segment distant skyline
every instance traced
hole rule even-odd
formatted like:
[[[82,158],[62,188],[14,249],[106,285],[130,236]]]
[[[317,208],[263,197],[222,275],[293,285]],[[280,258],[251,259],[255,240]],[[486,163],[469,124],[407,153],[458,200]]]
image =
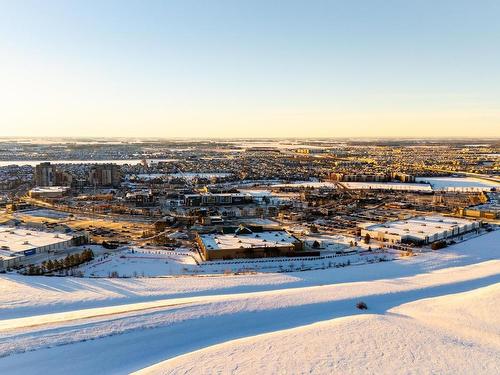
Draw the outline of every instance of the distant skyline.
[[[421,1],[313,1],[234,0],[194,1],[4,1],[0,1],[0,136],[214,138],[337,138],[342,137],[415,138],[500,137],[500,2],[491,0]]]

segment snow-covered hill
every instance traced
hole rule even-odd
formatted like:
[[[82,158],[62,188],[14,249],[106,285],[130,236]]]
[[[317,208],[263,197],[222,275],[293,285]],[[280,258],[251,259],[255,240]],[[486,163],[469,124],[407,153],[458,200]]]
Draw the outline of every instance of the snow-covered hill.
[[[335,269],[280,274],[152,279],[95,279],[0,276],[0,373],[124,373],[140,370],[149,373],[360,373],[464,373],[487,374],[500,372],[499,315],[498,299],[500,292],[500,231],[481,236],[443,250],[397,261]],[[355,304],[361,300],[367,303],[368,311],[357,310]]]
[[[153,374],[346,374],[495,374],[499,373],[500,329],[498,318],[500,311],[500,283],[468,292],[417,301],[388,310],[384,315],[370,314],[333,319],[296,328],[230,341],[178,357],[158,364],[137,372],[138,375]]]

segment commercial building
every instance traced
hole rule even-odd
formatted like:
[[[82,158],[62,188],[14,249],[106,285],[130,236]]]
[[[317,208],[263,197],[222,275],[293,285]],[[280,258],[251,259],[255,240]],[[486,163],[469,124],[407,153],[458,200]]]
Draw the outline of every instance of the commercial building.
[[[399,172],[395,172],[391,173],[387,173],[365,174],[356,174],[334,173],[330,173],[330,179],[334,181],[349,182],[383,182],[398,181],[402,182],[409,183],[415,182],[415,176]]]
[[[193,207],[198,206],[206,206],[227,205],[231,205],[248,204],[253,202],[253,198],[250,194],[234,193],[204,193],[200,194],[186,194],[184,197],[184,205]]]
[[[500,217],[500,210],[480,208],[459,208],[458,213],[462,216],[474,218],[482,218],[492,220],[494,220]]]
[[[319,252],[307,252],[303,251],[303,244],[298,238],[283,230],[264,230],[258,227],[251,228],[241,226],[235,229],[227,228],[221,233],[197,234],[196,239],[205,260],[223,260],[239,258],[251,258],[272,257],[295,256],[299,255],[310,256],[319,255]]]
[[[369,223],[360,224],[361,232],[361,236],[364,237],[368,234],[373,239],[380,241],[394,243],[404,243],[427,244],[441,240],[445,240],[479,229],[481,222],[451,217],[437,216],[426,216],[424,217],[419,217],[403,220],[393,221],[381,224]]]
[[[37,254],[51,252],[57,252],[72,246],[80,245],[88,242],[88,237],[86,233],[65,234],[61,233],[41,231],[5,226],[0,226],[0,269],[4,269],[20,265],[25,265],[31,262],[31,257]]]
[[[70,188],[65,186],[47,186],[43,187],[36,187],[28,191],[28,195],[32,198],[46,198],[51,199],[56,198],[60,198],[68,194]]]

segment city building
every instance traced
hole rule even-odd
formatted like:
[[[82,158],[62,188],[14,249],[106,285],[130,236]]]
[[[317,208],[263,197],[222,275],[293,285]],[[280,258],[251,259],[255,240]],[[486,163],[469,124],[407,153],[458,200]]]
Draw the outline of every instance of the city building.
[[[68,194],[70,188],[66,186],[46,186],[42,187],[38,186],[28,191],[28,195],[32,198],[60,198]]]
[[[151,189],[143,189],[145,190],[140,190],[128,192],[125,197],[125,201],[133,203],[137,207],[143,207],[154,206],[156,203],[156,197],[152,193]]]
[[[415,176],[409,174],[398,172],[394,172],[392,173],[386,173],[364,174],[357,174],[335,173],[330,173],[329,178],[334,181],[349,182],[383,182],[398,181],[402,182],[409,183],[415,182]]]
[[[186,194],[184,197],[184,205],[189,206],[206,206],[225,205],[229,205],[248,204],[253,202],[253,198],[250,194],[234,193],[202,193],[200,194]]]
[[[36,186],[42,186],[40,187],[51,186],[56,185],[56,167],[49,162],[45,162],[38,164],[35,168],[35,182]]]
[[[458,213],[462,216],[474,218],[482,218],[492,220],[494,220],[500,217],[500,210],[491,208],[492,209],[477,207],[474,207],[470,208],[459,208]]]
[[[406,183],[413,183],[416,181],[416,177],[414,175],[406,174],[408,173],[397,172],[393,172],[391,175],[393,180],[394,180]]]
[[[479,229],[481,222],[452,217],[438,216],[426,216],[424,217],[416,217],[404,220],[400,220],[383,223],[368,223],[360,224],[362,238],[367,235],[371,238],[382,242],[401,243],[428,244],[436,241],[449,239]]]
[[[55,174],[55,185],[58,186],[71,186],[73,182],[73,177],[70,173],[63,171],[56,171]]]
[[[196,234],[196,240],[205,259],[206,260],[217,260],[243,258],[277,257],[302,255],[307,256],[319,255],[319,252],[307,252],[303,251],[303,244],[298,238],[283,230],[264,230],[258,227],[247,227],[241,226],[235,229],[233,228],[224,228],[223,233]]]
[[[51,252],[59,252],[69,247],[83,244],[88,242],[88,237],[85,232],[72,234],[67,234],[34,230],[23,228],[4,226],[0,226],[0,270],[16,266],[25,265],[31,263],[31,258],[37,254]]]
[[[92,166],[89,172],[89,176],[88,180],[90,185],[94,186],[105,187],[119,187],[121,182],[121,174],[120,167],[115,164],[99,164]]]

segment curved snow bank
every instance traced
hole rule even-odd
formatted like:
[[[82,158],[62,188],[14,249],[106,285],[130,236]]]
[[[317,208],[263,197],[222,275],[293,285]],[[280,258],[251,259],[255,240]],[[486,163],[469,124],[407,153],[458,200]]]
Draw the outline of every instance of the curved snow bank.
[[[500,258],[500,229],[482,236],[465,241],[437,252],[427,253],[400,261],[388,262],[351,267],[281,274],[268,273],[255,275],[158,278],[104,279],[91,279],[67,277],[52,277],[34,276],[30,277],[9,274],[0,276],[0,294],[1,318],[6,319],[107,306],[189,296],[254,292],[300,287],[355,282],[364,282],[405,277],[428,273],[436,270],[469,265]]]
[[[468,292],[417,301],[393,309],[386,315],[368,315],[340,318],[297,328],[230,341],[168,360],[137,372],[137,374],[205,374],[224,373],[251,374],[292,373],[296,374],[365,373],[388,374],[405,373],[491,374],[500,372],[500,350],[498,317],[500,313],[500,283]]]
[[[484,343],[490,345],[500,351],[500,283],[466,292],[448,295],[437,298],[430,298],[402,305],[388,311],[397,314],[401,314],[416,319],[429,326],[443,329],[461,338]]]
[[[77,373],[130,373],[169,359],[159,372],[213,373],[221,366],[220,374],[229,372],[237,365],[235,372],[244,373],[259,371],[266,373],[332,373],[367,373],[498,373],[499,350],[493,341],[498,335],[498,307],[491,302],[499,299],[500,266],[498,241],[500,230],[438,251],[393,262],[301,273],[164,279],[91,279],[28,277],[0,275],[0,374]],[[360,299],[368,304],[370,316],[354,307]],[[193,364],[182,362],[183,358],[192,358]],[[198,366],[197,359],[207,367]]]

